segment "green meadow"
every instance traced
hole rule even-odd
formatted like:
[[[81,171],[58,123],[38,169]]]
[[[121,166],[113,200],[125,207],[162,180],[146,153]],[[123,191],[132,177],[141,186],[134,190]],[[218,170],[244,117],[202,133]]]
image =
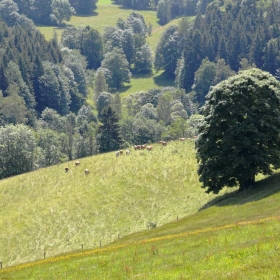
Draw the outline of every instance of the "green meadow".
[[[255,187],[240,193],[237,188],[225,189],[217,195],[207,194],[200,186],[197,174],[197,165],[193,139],[182,142],[174,141],[164,147],[158,144],[153,144],[153,151],[135,151],[130,147],[131,154],[118,157],[112,152],[80,159],[81,164],[76,167],[73,161],[5,179],[0,181],[0,268],[0,279],[120,279],[274,279],[280,279],[280,211],[280,170],[270,177],[258,176]],[[84,17],[76,15],[67,24],[74,26],[90,26],[102,32],[107,26],[114,26],[119,18],[125,19],[132,11],[113,4],[111,0],[99,0],[97,4],[98,8],[92,16]],[[134,75],[130,82],[118,90],[122,98],[139,91],[145,91],[154,88],[174,85],[174,81],[167,78],[162,71],[153,72],[149,74]],[[143,15],[147,24],[153,24],[153,33],[146,38],[154,51],[162,33],[170,24],[178,24],[178,18],[163,27],[158,24],[155,11],[136,11]],[[38,26],[39,30],[50,40],[56,31],[59,39],[63,29],[43,26]],[[87,175],[83,172],[86,168],[91,172]],[[65,167],[70,167],[69,172],[65,173]]]
[[[115,26],[119,18],[126,19],[133,10],[129,9],[125,9],[121,6],[112,4],[110,0],[99,0],[97,4],[97,9],[93,15],[89,16],[84,16],[76,15],[71,18],[67,25],[79,27],[87,26],[87,25],[97,30],[102,33],[106,27]],[[166,77],[162,71],[156,72],[154,71],[149,74],[134,74],[129,83],[125,83],[123,87],[117,91],[121,93],[121,97],[124,97],[139,91],[147,91],[152,88],[158,88],[166,86],[174,86],[174,80],[169,77]],[[156,11],[141,10],[136,12],[140,13],[144,17],[146,24],[152,23],[153,29],[152,34],[146,38],[154,53],[161,36],[168,26],[178,24],[179,19],[175,19],[163,26],[159,25],[156,15]],[[59,41],[64,28],[46,26],[36,26],[44,35],[47,40],[51,40],[56,32]]]
[[[279,259],[280,255],[280,240],[279,236],[280,224],[279,206],[280,198],[279,187],[280,172],[268,178],[260,177],[255,187],[244,192],[225,192],[217,196],[207,195],[201,190],[196,182],[189,182],[182,187],[184,194],[176,195],[179,189],[173,189],[172,179],[168,180],[168,184],[173,191],[168,200],[174,202],[168,206],[177,208],[170,218],[171,222],[165,223],[168,219],[164,213],[158,221],[160,225],[156,228],[142,230],[123,236],[122,234],[107,246],[100,244],[94,248],[81,248],[67,254],[59,254],[53,257],[41,258],[34,262],[27,262],[17,266],[5,267],[0,271],[0,279],[207,279],[278,279],[280,271]],[[175,149],[179,151],[181,145],[186,151],[191,143],[171,143],[168,150],[161,151],[161,147],[153,154],[146,154],[155,160],[161,153],[168,154],[169,167],[179,165],[179,161],[173,157]],[[57,246],[62,243],[65,237],[65,233],[60,233],[61,225],[67,223],[72,230],[73,236],[78,236],[65,211],[65,221],[61,220],[56,225],[55,236],[60,236],[60,243],[57,239]],[[137,191],[133,191],[133,204],[138,204],[141,192],[143,197],[144,191],[140,184],[144,180],[138,177],[133,182],[138,184]],[[133,159],[135,166],[143,155],[139,154],[115,159],[123,162]],[[151,205],[152,195],[141,202],[148,205],[151,210],[156,211]],[[180,213],[185,218],[175,217],[181,207],[185,209],[185,213]],[[64,208],[67,200],[70,205],[74,203],[69,194],[64,201]],[[180,196],[187,198],[182,206]],[[133,211],[128,211],[125,216],[133,216]],[[60,215],[53,215],[53,222],[58,219]],[[104,212],[108,206],[108,202],[104,202]],[[164,176],[164,171],[155,181],[161,181],[159,177]],[[163,186],[157,194],[165,192]],[[40,241],[33,236],[33,243]],[[165,160],[161,156],[160,160],[162,165]],[[161,195],[161,209],[164,200]],[[184,163],[189,169],[188,160]],[[105,156],[114,156],[111,152]],[[120,215],[117,211],[114,219]],[[155,192],[150,184],[150,191]],[[108,213],[106,218],[111,219]],[[120,207],[123,205],[120,200]]]
[[[197,166],[193,148],[194,144],[192,140],[182,142],[172,142],[165,148],[156,143],[153,150],[131,151],[131,156],[116,157],[114,152],[81,159],[81,164],[77,167],[71,162],[39,170],[0,181],[0,225],[1,229],[0,244],[0,260],[5,267],[42,258],[45,251],[47,257],[82,249],[89,249],[105,245],[121,237],[146,229],[149,222],[157,223],[158,226],[195,213],[208,202],[216,196],[207,194],[200,188],[196,173]],[[89,176],[83,173],[87,167],[90,171]],[[71,169],[67,174],[63,169],[67,166]]]

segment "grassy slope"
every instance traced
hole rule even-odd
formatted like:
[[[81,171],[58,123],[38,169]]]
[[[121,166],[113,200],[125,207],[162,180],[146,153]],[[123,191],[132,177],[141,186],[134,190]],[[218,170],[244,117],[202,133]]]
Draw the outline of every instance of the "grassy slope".
[[[40,261],[36,263],[29,263],[16,267],[0,271],[0,279],[117,279],[231,279],[275,279],[279,277],[280,267],[279,260],[280,254],[279,221],[280,183],[279,185],[280,174],[279,171],[276,175],[258,182],[255,188],[244,193],[227,194],[211,202],[217,204],[195,214],[155,229],[132,234],[117,241],[107,248],[77,252],[71,255],[65,255]]]
[[[80,166],[75,168],[73,162],[69,162],[70,172],[66,174],[64,170],[65,164],[54,166],[0,181],[0,225],[1,229],[0,244],[0,260],[6,266],[42,258],[45,250],[48,256],[80,249],[82,243],[85,248],[93,248],[99,245],[99,240],[104,245],[116,239],[118,235],[123,236],[133,232],[145,229],[147,222],[152,221],[161,225],[174,220],[178,217],[186,216],[196,212],[215,195],[208,196],[199,186],[196,173],[196,163],[193,147],[193,142],[190,140],[185,142],[173,142],[164,148],[156,144],[152,152],[144,151],[132,151],[132,155],[116,158],[114,153],[109,153],[82,159]],[[87,177],[82,171],[87,167],[91,172]]]

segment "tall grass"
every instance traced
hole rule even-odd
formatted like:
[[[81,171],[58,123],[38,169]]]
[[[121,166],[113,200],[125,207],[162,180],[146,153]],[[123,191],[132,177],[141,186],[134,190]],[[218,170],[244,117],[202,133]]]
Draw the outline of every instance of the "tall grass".
[[[82,243],[85,248],[93,248],[99,246],[101,240],[102,246],[131,233],[145,229],[148,222],[153,222],[161,225],[181,217],[195,213],[212,198],[217,196],[205,194],[199,186],[196,173],[197,168],[192,140],[185,142],[174,142],[163,148],[156,144],[153,151],[132,151],[131,156],[124,156],[117,158],[113,153],[109,153],[82,159],[80,166],[75,167],[73,162],[54,166],[0,181],[0,225],[1,229],[0,242],[0,260],[6,266],[43,258],[43,251],[49,256],[80,249]],[[91,171],[87,177],[83,171],[86,167]],[[69,173],[65,173],[64,168],[67,164],[70,168]]]
[[[133,279],[252,279],[278,279],[280,270],[280,243],[279,232],[280,228],[279,203],[280,197],[279,172],[276,176],[259,182],[254,189],[249,190],[245,193],[225,194],[216,205],[185,218],[165,225],[159,228],[131,235],[122,239],[108,247],[61,256],[2,270],[0,274],[5,279]]]

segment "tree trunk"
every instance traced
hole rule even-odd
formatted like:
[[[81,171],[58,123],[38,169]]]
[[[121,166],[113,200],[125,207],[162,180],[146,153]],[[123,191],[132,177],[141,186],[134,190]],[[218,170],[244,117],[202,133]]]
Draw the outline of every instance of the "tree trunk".
[[[252,176],[252,177],[241,179],[239,181],[239,191],[242,191],[253,185],[255,182],[255,176]]]

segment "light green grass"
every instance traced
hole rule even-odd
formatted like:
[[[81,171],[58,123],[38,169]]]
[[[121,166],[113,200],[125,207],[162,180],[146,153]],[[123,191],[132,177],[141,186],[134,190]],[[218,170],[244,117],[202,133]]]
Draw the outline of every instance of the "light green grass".
[[[155,72],[153,71],[152,73],[148,74],[134,74],[131,79],[129,83],[125,83],[123,87],[117,90],[117,92],[121,93],[121,98],[127,97],[131,94],[141,91],[147,91],[151,89],[160,88],[168,86],[174,86],[174,79],[171,78],[166,75],[163,71]]]
[[[114,153],[109,153],[82,159],[80,167],[75,167],[73,162],[54,166],[0,181],[0,225],[1,229],[0,242],[0,259],[4,267],[42,258],[44,251],[49,256],[80,249],[82,243],[85,249],[97,247],[100,241],[105,245],[118,238],[118,234],[122,237],[131,233],[145,229],[147,222],[152,221],[162,225],[175,219],[195,213],[215,195],[207,195],[199,186],[196,173],[197,167],[193,147],[193,142],[190,140],[185,142],[173,142],[164,148],[155,143],[153,152],[143,151],[132,152],[132,156],[124,156],[117,158]],[[87,177],[83,171],[87,167],[91,172]],[[65,173],[64,168],[67,164],[70,168],[69,173]]]
[[[134,11],[141,14],[144,18],[147,25],[151,23],[153,27],[152,35],[147,37],[147,41],[150,45],[154,52],[162,34],[168,26],[178,24],[179,19],[175,19],[171,21],[166,25],[163,26],[159,25],[158,20],[156,16],[156,12],[148,10],[140,10],[124,9],[118,5],[111,4],[111,1],[105,0],[99,0],[97,4],[97,8],[94,15],[88,16],[84,16],[78,15],[72,16],[70,21],[65,23],[73,26],[80,27],[89,26],[97,30],[102,34],[106,27],[115,26],[119,18],[125,19]],[[47,26],[36,26],[44,35],[47,40],[53,39],[54,31],[58,36],[59,40],[64,29],[63,28]]]
[[[279,219],[280,186],[279,182],[280,176],[279,171],[278,174],[257,183],[255,188],[244,193],[227,194],[219,198],[220,202],[216,198],[212,203],[217,202],[216,206],[209,207],[198,213],[168,224],[156,229],[148,230],[125,237],[108,247],[89,251],[81,251],[73,254],[61,256],[23,265],[0,271],[0,278],[5,279],[278,279],[280,271],[280,241],[279,232],[280,228]]]

